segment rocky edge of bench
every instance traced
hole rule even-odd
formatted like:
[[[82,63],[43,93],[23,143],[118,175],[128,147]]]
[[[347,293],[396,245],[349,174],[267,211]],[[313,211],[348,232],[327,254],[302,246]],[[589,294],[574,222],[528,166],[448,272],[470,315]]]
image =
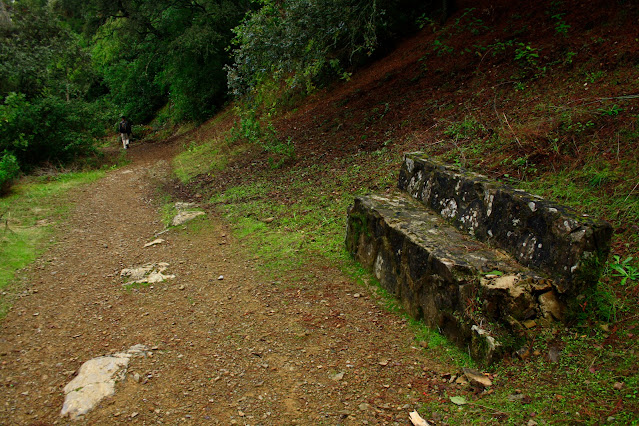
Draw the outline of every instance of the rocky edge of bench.
[[[405,155],[399,179],[401,193],[372,195],[356,198],[348,213],[346,245],[351,254],[374,273],[382,286],[400,300],[411,316],[421,319],[470,351],[473,357],[483,363],[489,363],[504,354],[515,350],[524,343],[528,328],[564,320],[567,304],[596,282],[609,250],[612,228],[608,223],[577,214],[572,210],[456,167],[437,163],[418,153]]]

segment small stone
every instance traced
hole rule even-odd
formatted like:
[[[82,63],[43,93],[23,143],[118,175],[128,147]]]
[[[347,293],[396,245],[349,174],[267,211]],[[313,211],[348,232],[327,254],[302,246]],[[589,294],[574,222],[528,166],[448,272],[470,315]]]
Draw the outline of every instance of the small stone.
[[[197,207],[197,205],[196,203],[184,202],[176,202],[174,205],[175,209],[179,211],[181,211]]]
[[[140,352],[144,345],[135,345],[126,352],[95,358],[84,363],[80,368],[76,377],[64,387],[65,399],[60,416],[69,416],[72,420],[87,413],[104,398],[111,396],[115,393],[115,383],[119,377],[126,377],[125,373],[131,357]]]
[[[531,419],[527,422],[527,426],[537,426],[538,424],[537,422]]]
[[[162,243],[166,241],[165,240],[161,238],[159,238],[157,239],[145,244],[144,246],[145,248],[148,247],[154,246]]]
[[[479,371],[474,369],[468,368],[464,368],[463,370],[466,377],[472,385],[483,387],[488,387],[492,386],[491,380]]]
[[[613,388],[616,390],[620,390],[624,387],[624,383],[620,382],[616,382],[615,384],[614,382]]]
[[[202,211],[188,211],[186,212],[181,212],[172,219],[171,226],[179,226],[188,222],[198,217],[207,214]]]
[[[179,290],[184,290],[185,289],[185,285],[180,285],[179,288]]]
[[[459,376],[455,381],[455,383],[460,385],[464,385],[468,384],[468,382],[463,376]]]
[[[224,277],[225,276],[222,275],[218,276],[217,280],[221,280],[220,281],[224,279]]]
[[[352,296],[355,298],[357,298],[361,297],[361,294],[360,293],[356,293]]]
[[[274,217],[270,217],[265,219],[264,218],[263,222],[268,224],[273,222],[274,221]]]
[[[135,412],[131,414],[130,417],[130,418],[134,418],[138,416],[139,413],[137,412]]]
[[[549,350],[548,354],[548,358],[551,362],[555,363],[559,361],[560,356],[561,352],[558,348],[554,347],[551,347]]]
[[[334,381],[339,381],[344,377],[345,373],[346,372],[340,372],[335,374],[334,374],[330,376],[330,379]]]

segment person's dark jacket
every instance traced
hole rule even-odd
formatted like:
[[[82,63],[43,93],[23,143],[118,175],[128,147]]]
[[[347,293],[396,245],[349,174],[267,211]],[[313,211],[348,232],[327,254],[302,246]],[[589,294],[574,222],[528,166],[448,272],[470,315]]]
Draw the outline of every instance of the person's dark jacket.
[[[123,120],[125,121],[120,121],[118,127],[118,131],[121,133],[131,134],[132,133],[131,128],[131,123],[127,120]]]

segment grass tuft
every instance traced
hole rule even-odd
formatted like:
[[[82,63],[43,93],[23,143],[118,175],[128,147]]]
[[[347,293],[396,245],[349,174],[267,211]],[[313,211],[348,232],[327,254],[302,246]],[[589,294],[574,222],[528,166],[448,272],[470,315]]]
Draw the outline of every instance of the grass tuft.
[[[46,246],[46,241],[52,236],[52,229],[55,222],[64,218],[70,207],[66,202],[64,195],[72,188],[95,181],[104,175],[104,171],[91,171],[89,172],[57,174],[59,175],[26,178],[12,187],[11,193],[7,196],[0,199],[0,290],[2,294],[0,298],[0,318],[4,317],[10,305],[10,293],[8,289],[15,278],[16,271],[25,267],[36,259]]]

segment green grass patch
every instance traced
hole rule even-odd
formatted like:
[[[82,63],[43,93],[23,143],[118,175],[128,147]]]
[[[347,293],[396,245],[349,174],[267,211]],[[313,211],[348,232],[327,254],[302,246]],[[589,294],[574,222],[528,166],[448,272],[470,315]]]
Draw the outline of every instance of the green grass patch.
[[[530,419],[542,424],[635,424],[638,412],[639,384],[636,368],[636,356],[630,355],[638,346],[619,348],[607,343],[609,335],[600,330],[577,330],[558,337],[549,334],[540,338],[531,349],[536,354],[523,361],[511,363],[501,363],[492,370],[493,392],[477,394],[463,394],[470,404],[459,407],[437,401],[425,404],[418,410],[428,416],[434,412],[444,413],[447,424],[499,424],[516,425],[527,424]],[[548,355],[549,351],[555,351],[557,358],[551,361]]]
[[[582,168],[573,170],[561,170],[551,174],[547,174],[540,178],[518,183],[518,187],[580,210],[596,217],[604,217],[614,220],[636,223],[639,219],[639,196],[632,196],[633,185],[637,183],[626,179],[630,170],[622,164],[615,169],[589,164]]]
[[[0,317],[4,317],[9,306],[5,291],[14,279],[16,271],[26,266],[36,259],[46,246],[45,241],[52,236],[52,223],[63,218],[69,207],[65,200],[64,196],[68,190],[81,185],[95,181],[104,175],[103,170],[79,173],[67,173],[54,176],[26,178],[12,187],[11,193],[7,196],[0,199],[0,289],[3,293],[0,304]]]
[[[257,177],[249,184],[231,187],[213,197],[210,201],[218,205],[234,228],[236,237],[253,246],[260,256],[262,268],[284,274],[289,273],[306,262],[320,258],[334,262],[342,259],[346,208],[353,198],[337,196],[344,193],[343,183],[336,179],[331,179],[330,188],[318,191],[317,181],[308,177],[315,176],[320,172],[313,166],[296,172],[293,176],[289,175],[270,179]]]
[[[162,200],[161,204],[160,211],[161,220],[166,229],[169,227],[173,218],[177,214],[177,210],[174,205],[174,202],[171,201],[170,196],[165,194],[165,195],[161,196]]]
[[[173,159],[173,165],[175,174],[182,183],[187,182],[199,175],[218,171],[222,170],[226,167],[229,156],[226,152],[229,149],[221,143],[210,143],[198,144],[191,142],[186,149]]]

